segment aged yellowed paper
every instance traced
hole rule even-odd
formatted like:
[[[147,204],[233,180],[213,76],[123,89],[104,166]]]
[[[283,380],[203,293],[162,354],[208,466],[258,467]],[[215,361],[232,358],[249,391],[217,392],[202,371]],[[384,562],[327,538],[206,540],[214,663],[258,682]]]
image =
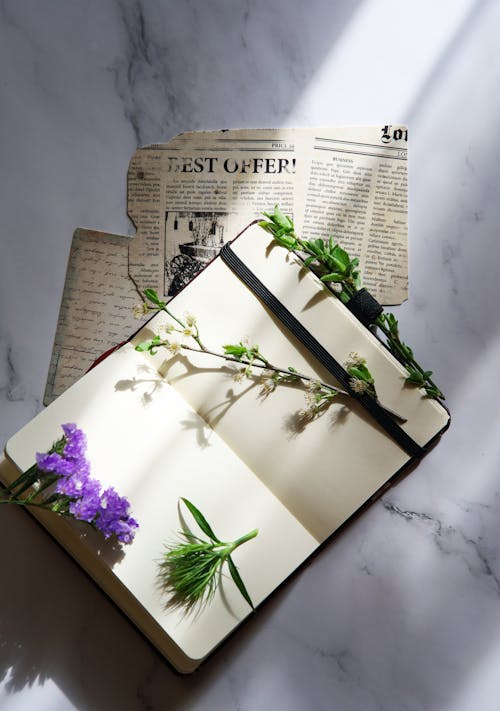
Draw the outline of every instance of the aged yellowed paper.
[[[303,129],[259,129],[183,133],[166,143],[142,147],[132,156],[128,173],[128,213],[137,230],[134,238],[85,230],[75,231],[44,401],[46,405],[78,379],[101,353],[125,339],[140,325],[132,319],[132,306],[139,301],[143,288],[151,287],[170,299],[218,254],[223,242],[233,238],[243,227],[276,204],[294,218],[298,234],[307,238],[332,236],[359,258],[364,283],[383,304],[398,304],[407,297],[407,129],[403,126],[382,126]]]

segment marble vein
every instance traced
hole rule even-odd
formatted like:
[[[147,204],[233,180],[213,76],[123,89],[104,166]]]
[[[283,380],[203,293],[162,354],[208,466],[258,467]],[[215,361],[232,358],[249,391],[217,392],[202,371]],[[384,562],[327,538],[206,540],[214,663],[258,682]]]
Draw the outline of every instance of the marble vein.
[[[499,3],[489,0],[425,0],[402,8],[390,2],[275,0],[172,0],[166,4],[135,0],[50,0],[0,0],[0,59],[1,63],[0,162],[0,433],[3,442],[40,409],[72,232],[77,225],[125,233],[130,229],[125,212],[125,181],[129,157],[139,144],[165,141],[180,131],[251,126],[410,122],[410,300],[398,310],[404,335],[445,388],[454,419],[441,444],[406,479],[343,532],[191,678],[178,677],[84,575],[23,512],[1,512],[2,582],[0,589],[0,704],[3,709],[93,709],[223,711],[331,711],[497,711],[500,634],[498,625],[500,596],[500,507],[497,372],[500,349],[498,287],[500,200],[498,117],[500,113]]]
[[[383,504],[385,510],[391,514],[399,517],[409,523],[415,523],[422,526],[425,534],[430,535],[440,553],[447,555],[457,556],[474,578],[486,577],[491,583],[490,587],[496,595],[500,597],[500,576],[495,570],[495,560],[491,560],[492,552],[485,549],[483,536],[472,537],[463,530],[461,526],[445,523],[440,519],[427,513],[404,509],[392,502],[385,500]]]

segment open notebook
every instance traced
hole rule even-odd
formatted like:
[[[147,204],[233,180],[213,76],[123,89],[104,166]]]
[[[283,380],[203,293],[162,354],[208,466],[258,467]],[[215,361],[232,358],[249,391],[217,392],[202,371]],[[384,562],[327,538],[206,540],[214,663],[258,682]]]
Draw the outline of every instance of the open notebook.
[[[357,402],[340,397],[326,413],[299,431],[295,414],[304,406],[302,390],[284,385],[264,399],[258,381],[235,382],[232,366],[210,356],[191,353],[172,358],[161,348],[155,356],[134,351],[134,345],[151,337],[166,318],[162,313],[150,320],[130,342],[104,360],[8,441],[0,476],[6,484],[33,464],[35,451],[46,451],[60,435],[60,423],[75,422],[87,433],[93,476],[127,496],[140,526],[134,542],[116,555],[97,534],[49,512],[32,511],[61,544],[65,547],[180,672],[191,672],[251,611],[229,576],[224,577],[213,601],[194,616],[169,607],[156,575],[163,548],[181,527],[179,497],[190,499],[206,516],[222,540],[232,540],[257,527],[260,535],[235,551],[234,560],[256,606],[299,566],[321,543],[413,459]],[[425,398],[420,390],[405,386],[405,370],[379,342],[296,257],[277,247],[261,228],[253,224],[231,243],[233,252],[340,364],[354,350],[366,358],[375,380],[380,401],[407,419],[401,427],[419,446],[425,446],[447,427],[449,414],[438,402]],[[332,376],[263,304],[219,256],[168,304],[170,309],[181,317],[186,311],[196,315],[203,342],[213,351],[247,336],[273,362],[316,375],[321,381],[332,382]]]

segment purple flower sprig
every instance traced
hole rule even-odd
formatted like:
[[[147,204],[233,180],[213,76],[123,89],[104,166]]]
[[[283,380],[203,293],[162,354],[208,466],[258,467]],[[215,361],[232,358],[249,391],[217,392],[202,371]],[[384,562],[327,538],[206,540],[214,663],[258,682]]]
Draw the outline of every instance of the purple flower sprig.
[[[7,489],[8,497],[0,499],[0,503],[9,503],[25,506],[35,506],[88,523],[103,534],[106,539],[114,535],[122,543],[131,543],[139,524],[130,514],[130,504],[127,498],[119,495],[112,486],[104,490],[99,481],[90,475],[90,464],[86,456],[87,440],[84,432],[73,423],[62,424],[64,435],[45,453],[36,452],[36,464],[17,478]]]

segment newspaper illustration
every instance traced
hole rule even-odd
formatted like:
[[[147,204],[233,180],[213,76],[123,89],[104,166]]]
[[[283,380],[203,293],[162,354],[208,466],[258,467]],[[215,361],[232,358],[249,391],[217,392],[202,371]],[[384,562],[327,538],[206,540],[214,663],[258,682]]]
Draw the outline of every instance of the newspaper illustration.
[[[359,258],[363,282],[382,304],[399,304],[407,298],[408,269],[407,258],[407,127],[389,124],[383,126],[310,129],[268,129],[197,132],[181,134],[164,144],[153,144],[137,150],[129,164],[127,187],[128,213],[137,230],[133,237],[79,229],[74,235],[44,400],[47,405],[80,377],[103,352],[128,338],[141,324],[133,319],[132,306],[140,301],[143,288],[153,287],[167,299],[175,295],[201,268],[216,256],[222,245],[265,210],[273,211],[275,203],[295,220],[297,234],[307,238],[331,236]]]

